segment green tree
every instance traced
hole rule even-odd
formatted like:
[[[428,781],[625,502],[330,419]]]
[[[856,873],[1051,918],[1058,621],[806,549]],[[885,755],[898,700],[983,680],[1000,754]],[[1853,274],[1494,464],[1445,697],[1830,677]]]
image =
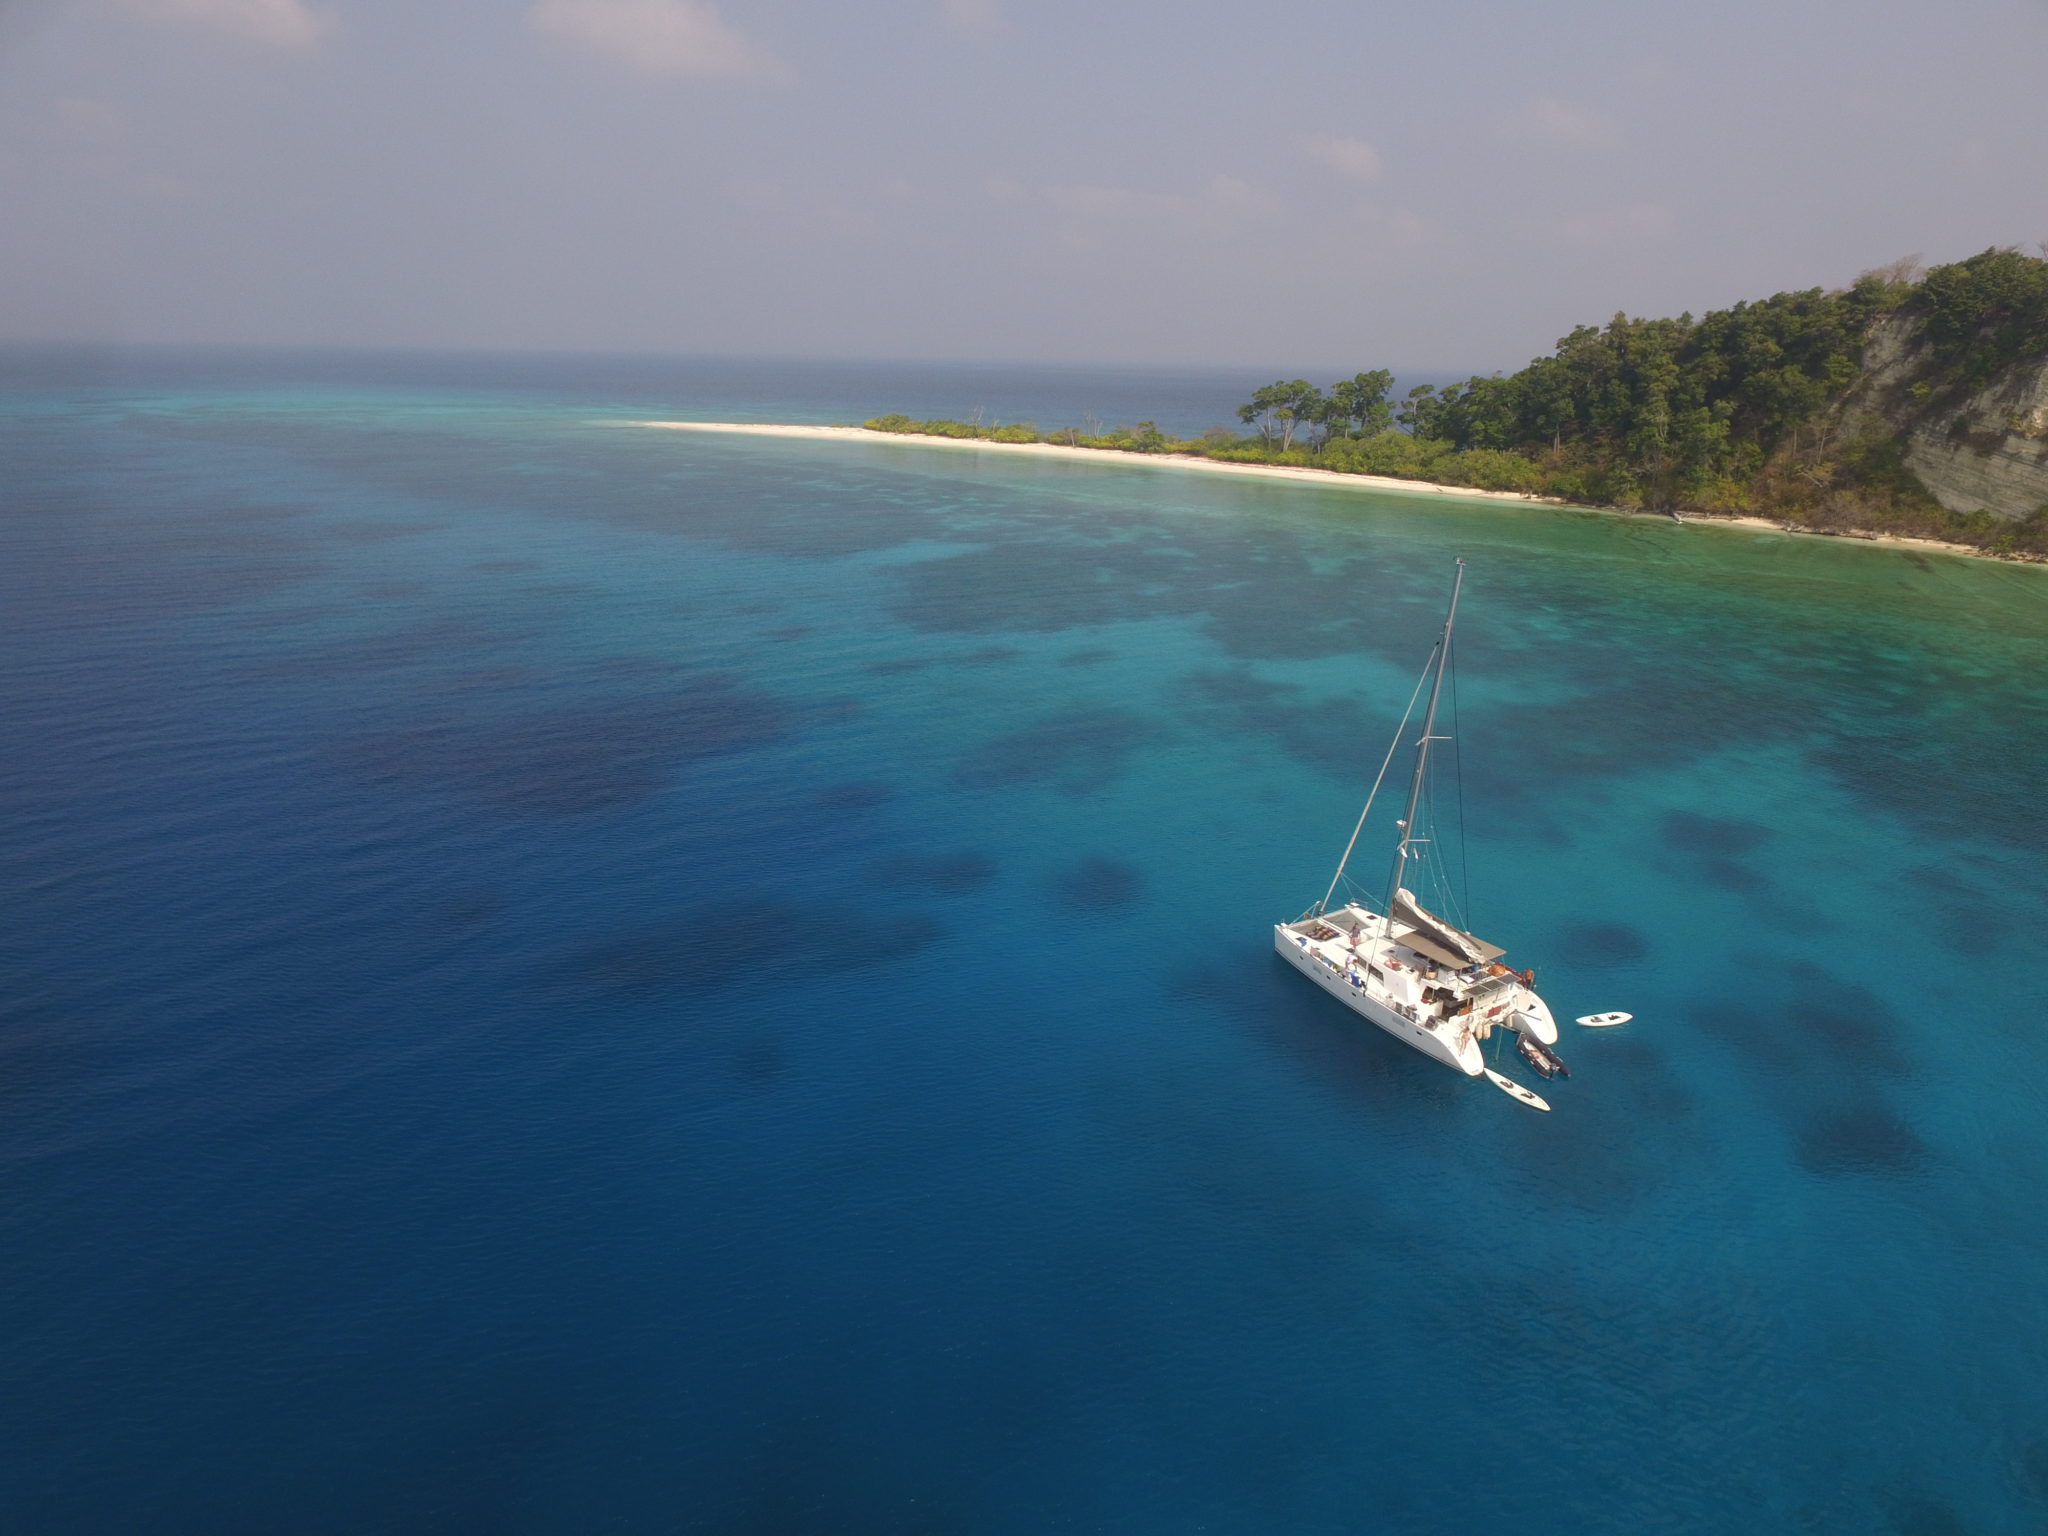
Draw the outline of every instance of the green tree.
[[[1416,438],[1429,439],[1437,437],[1435,426],[1440,404],[1437,398],[1437,387],[1433,385],[1419,385],[1410,389],[1396,413],[1396,422]]]
[[[1331,431],[1333,406],[1320,389],[1306,380],[1277,381],[1256,391],[1251,401],[1238,408],[1239,420],[1256,428],[1267,451],[1290,452],[1297,435],[1307,428],[1322,427],[1316,447],[1327,441]]]
[[[1283,381],[1255,390],[1252,400],[1239,407],[1237,414],[1240,421],[1256,429],[1264,445],[1270,450],[1277,429],[1276,413],[1285,406],[1288,387]]]
[[[1974,393],[2002,369],[2023,356],[2048,351],[2048,262],[2009,248],[1992,248],[1964,261],[1931,269],[1914,292],[1908,307],[1923,318],[1925,334],[1940,364],[1957,374],[1952,394]]]
[[[1305,380],[1298,379],[1276,387],[1283,391],[1273,413],[1282,433],[1280,452],[1284,455],[1291,447],[1295,435],[1304,428],[1323,421],[1328,407],[1320,389]]]
[[[1394,410],[1388,398],[1395,379],[1388,369],[1360,373],[1335,385],[1329,397],[1329,414],[1332,424],[1346,435],[1369,438],[1389,428],[1393,423]]]

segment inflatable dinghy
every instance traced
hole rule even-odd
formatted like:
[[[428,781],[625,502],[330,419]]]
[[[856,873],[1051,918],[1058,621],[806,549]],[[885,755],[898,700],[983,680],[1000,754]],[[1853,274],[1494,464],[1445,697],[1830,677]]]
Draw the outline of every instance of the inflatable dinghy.
[[[1485,1076],[1504,1092],[1531,1108],[1548,1112],[1551,1107],[1543,1098],[1495,1070],[1486,1069]]]
[[[1594,1014],[1580,1017],[1575,1021],[1581,1026],[1598,1028],[1616,1026],[1630,1022],[1633,1016],[1629,1013],[1616,1011]]]
[[[1518,1053],[1532,1069],[1545,1078],[1570,1077],[1570,1071],[1562,1059],[1557,1053],[1538,1041],[1528,1036],[1517,1035],[1516,1046]]]

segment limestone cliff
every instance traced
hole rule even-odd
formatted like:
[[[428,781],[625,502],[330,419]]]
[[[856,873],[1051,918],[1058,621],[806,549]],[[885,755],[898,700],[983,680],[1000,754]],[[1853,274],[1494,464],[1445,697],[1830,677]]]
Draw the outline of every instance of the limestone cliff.
[[[2015,522],[2048,506],[2048,356],[2037,354],[2006,366],[1986,387],[1960,398],[1943,398],[1933,353],[1916,318],[1898,314],[1876,325],[1864,352],[1862,378],[1843,404],[1846,423],[1879,417],[1898,435],[1905,465],[1944,507],[1957,514],[1982,512]]]

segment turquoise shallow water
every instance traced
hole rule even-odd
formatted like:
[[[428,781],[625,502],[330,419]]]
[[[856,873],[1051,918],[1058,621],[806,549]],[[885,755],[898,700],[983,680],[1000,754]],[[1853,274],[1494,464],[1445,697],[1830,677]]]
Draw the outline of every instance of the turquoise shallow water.
[[[623,424],[654,414],[844,420],[894,407],[1215,419],[1229,381],[569,361],[164,359],[55,369],[46,356],[6,368],[0,639],[5,648],[0,1055],[0,1527],[10,1531],[1724,1531],[2035,1532],[2048,1523],[2047,1087],[2034,978],[2048,961],[2048,572],[1573,512],[921,450],[659,434]],[[1455,555],[1470,561],[1457,673],[1470,912],[1568,1015],[1622,1006],[1638,1023],[1561,1042],[1575,1072],[1540,1118],[1362,1028],[1270,955],[1268,925],[1318,896],[1430,640]]]

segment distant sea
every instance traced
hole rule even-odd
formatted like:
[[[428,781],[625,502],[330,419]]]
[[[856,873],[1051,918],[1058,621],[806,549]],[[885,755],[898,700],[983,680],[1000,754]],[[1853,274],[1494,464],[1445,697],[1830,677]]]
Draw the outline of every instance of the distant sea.
[[[650,432],[645,417],[838,422],[890,410],[1037,421],[1225,422],[1254,377],[990,368],[590,358],[13,350],[0,366],[0,1532],[24,1533],[1331,1533],[2037,1533],[2048,1527],[2048,1051],[2048,570],[1586,512],[925,449]],[[1545,1117],[1364,1027],[1275,959],[1268,927],[1319,898],[1431,639],[1457,555],[1467,559],[1454,730],[1435,810],[1474,927],[1531,967],[1559,1015],[1629,1009],[1625,1029],[1566,1031]],[[1378,879],[1389,827],[1376,813],[1363,872]]]

